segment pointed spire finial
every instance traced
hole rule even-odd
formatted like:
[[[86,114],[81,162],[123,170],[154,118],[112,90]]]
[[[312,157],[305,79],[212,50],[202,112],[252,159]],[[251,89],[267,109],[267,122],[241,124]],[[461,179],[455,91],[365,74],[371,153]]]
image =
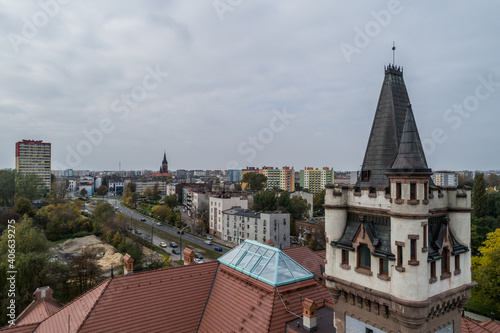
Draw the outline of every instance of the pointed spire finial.
[[[393,40],[393,45],[392,49],[393,53],[393,65],[395,65],[395,52],[396,46],[395,48],[395,43]]]

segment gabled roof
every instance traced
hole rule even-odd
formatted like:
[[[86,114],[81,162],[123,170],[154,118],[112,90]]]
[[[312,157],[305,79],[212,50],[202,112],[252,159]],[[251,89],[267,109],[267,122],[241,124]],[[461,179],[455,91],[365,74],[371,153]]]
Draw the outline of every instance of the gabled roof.
[[[439,250],[442,248],[445,241],[451,245],[451,251],[452,255],[463,253],[469,251],[468,247],[459,243],[454,236],[450,228],[446,217],[430,217],[428,220],[428,261],[433,261],[442,258],[442,254],[439,254]]]
[[[362,171],[369,171],[369,177],[368,181],[358,181],[358,186],[385,187],[389,185],[389,180],[385,174],[391,167],[398,152],[402,133],[407,112],[407,107],[410,103],[409,98],[403,78],[403,70],[390,64],[385,70],[385,75],[379,98],[373,123],[364,158],[362,166]]]
[[[313,274],[301,266],[282,251],[278,249],[255,241],[245,240],[245,241],[218,259],[221,263],[268,284],[272,286],[279,286],[295,282],[314,278]]]
[[[35,300],[16,318],[16,325],[23,325],[35,323],[38,323],[58,311],[63,305],[53,300],[50,300],[46,298],[41,298],[43,299]]]
[[[467,317],[463,316],[461,318],[461,333],[496,333],[500,332],[500,323],[493,320],[489,320],[484,322],[477,322]]]

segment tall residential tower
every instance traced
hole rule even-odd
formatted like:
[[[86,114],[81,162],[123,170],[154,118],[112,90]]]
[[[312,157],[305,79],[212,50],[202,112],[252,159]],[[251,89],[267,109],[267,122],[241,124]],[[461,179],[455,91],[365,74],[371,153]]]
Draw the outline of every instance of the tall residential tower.
[[[50,190],[51,184],[51,143],[45,143],[41,140],[23,140],[15,143],[15,159],[16,169],[18,172],[26,174],[31,173],[39,175],[47,189]]]

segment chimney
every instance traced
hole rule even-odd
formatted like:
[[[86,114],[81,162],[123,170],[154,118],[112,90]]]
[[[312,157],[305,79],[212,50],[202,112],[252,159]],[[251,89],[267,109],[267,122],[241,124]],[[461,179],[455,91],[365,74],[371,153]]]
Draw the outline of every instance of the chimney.
[[[186,247],[183,251],[184,263],[184,265],[189,265],[194,264],[195,252],[190,249]]]
[[[317,304],[313,301],[307,298],[306,297],[302,303],[303,309],[303,326],[307,331],[312,332],[317,330]]]
[[[125,254],[123,258],[124,262],[124,274],[132,274],[133,272],[133,264],[134,260],[129,254]]]
[[[35,301],[38,301],[45,298],[45,299],[50,300],[54,300],[52,297],[53,291],[50,287],[46,286],[45,287],[41,287],[37,288],[35,292],[33,294],[35,298]]]

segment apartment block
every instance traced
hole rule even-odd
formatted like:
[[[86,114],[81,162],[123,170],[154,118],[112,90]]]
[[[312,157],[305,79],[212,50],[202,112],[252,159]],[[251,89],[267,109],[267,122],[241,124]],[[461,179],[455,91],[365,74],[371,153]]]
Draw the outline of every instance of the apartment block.
[[[50,190],[51,186],[51,143],[47,143],[40,140],[23,140],[15,143],[15,160],[16,170],[21,173],[26,174],[30,173],[39,175],[47,189]]]
[[[248,209],[249,206],[247,197],[239,196],[224,195],[221,194],[217,195],[211,195],[209,199],[209,213],[210,229],[210,233],[221,239],[223,236],[222,211],[227,210],[233,207],[239,207],[243,209]]]
[[[332,168],[325,167],[321,170],[310,167],[306,167],[304,170],[300,170],[300,186],[304,189],[308,189],[310,193],[315,194],[319,193],[324,189],[326,185],[333,184],[334,182],[334,172]]]
[[[281,190],[292,192],[295,190],[295,184],[294,169],[286,166],[281,169],[270,167],[264,167],[261,172],[267,177],[267,181],[266,188],[270,190],[274,188],[277,188]]]

